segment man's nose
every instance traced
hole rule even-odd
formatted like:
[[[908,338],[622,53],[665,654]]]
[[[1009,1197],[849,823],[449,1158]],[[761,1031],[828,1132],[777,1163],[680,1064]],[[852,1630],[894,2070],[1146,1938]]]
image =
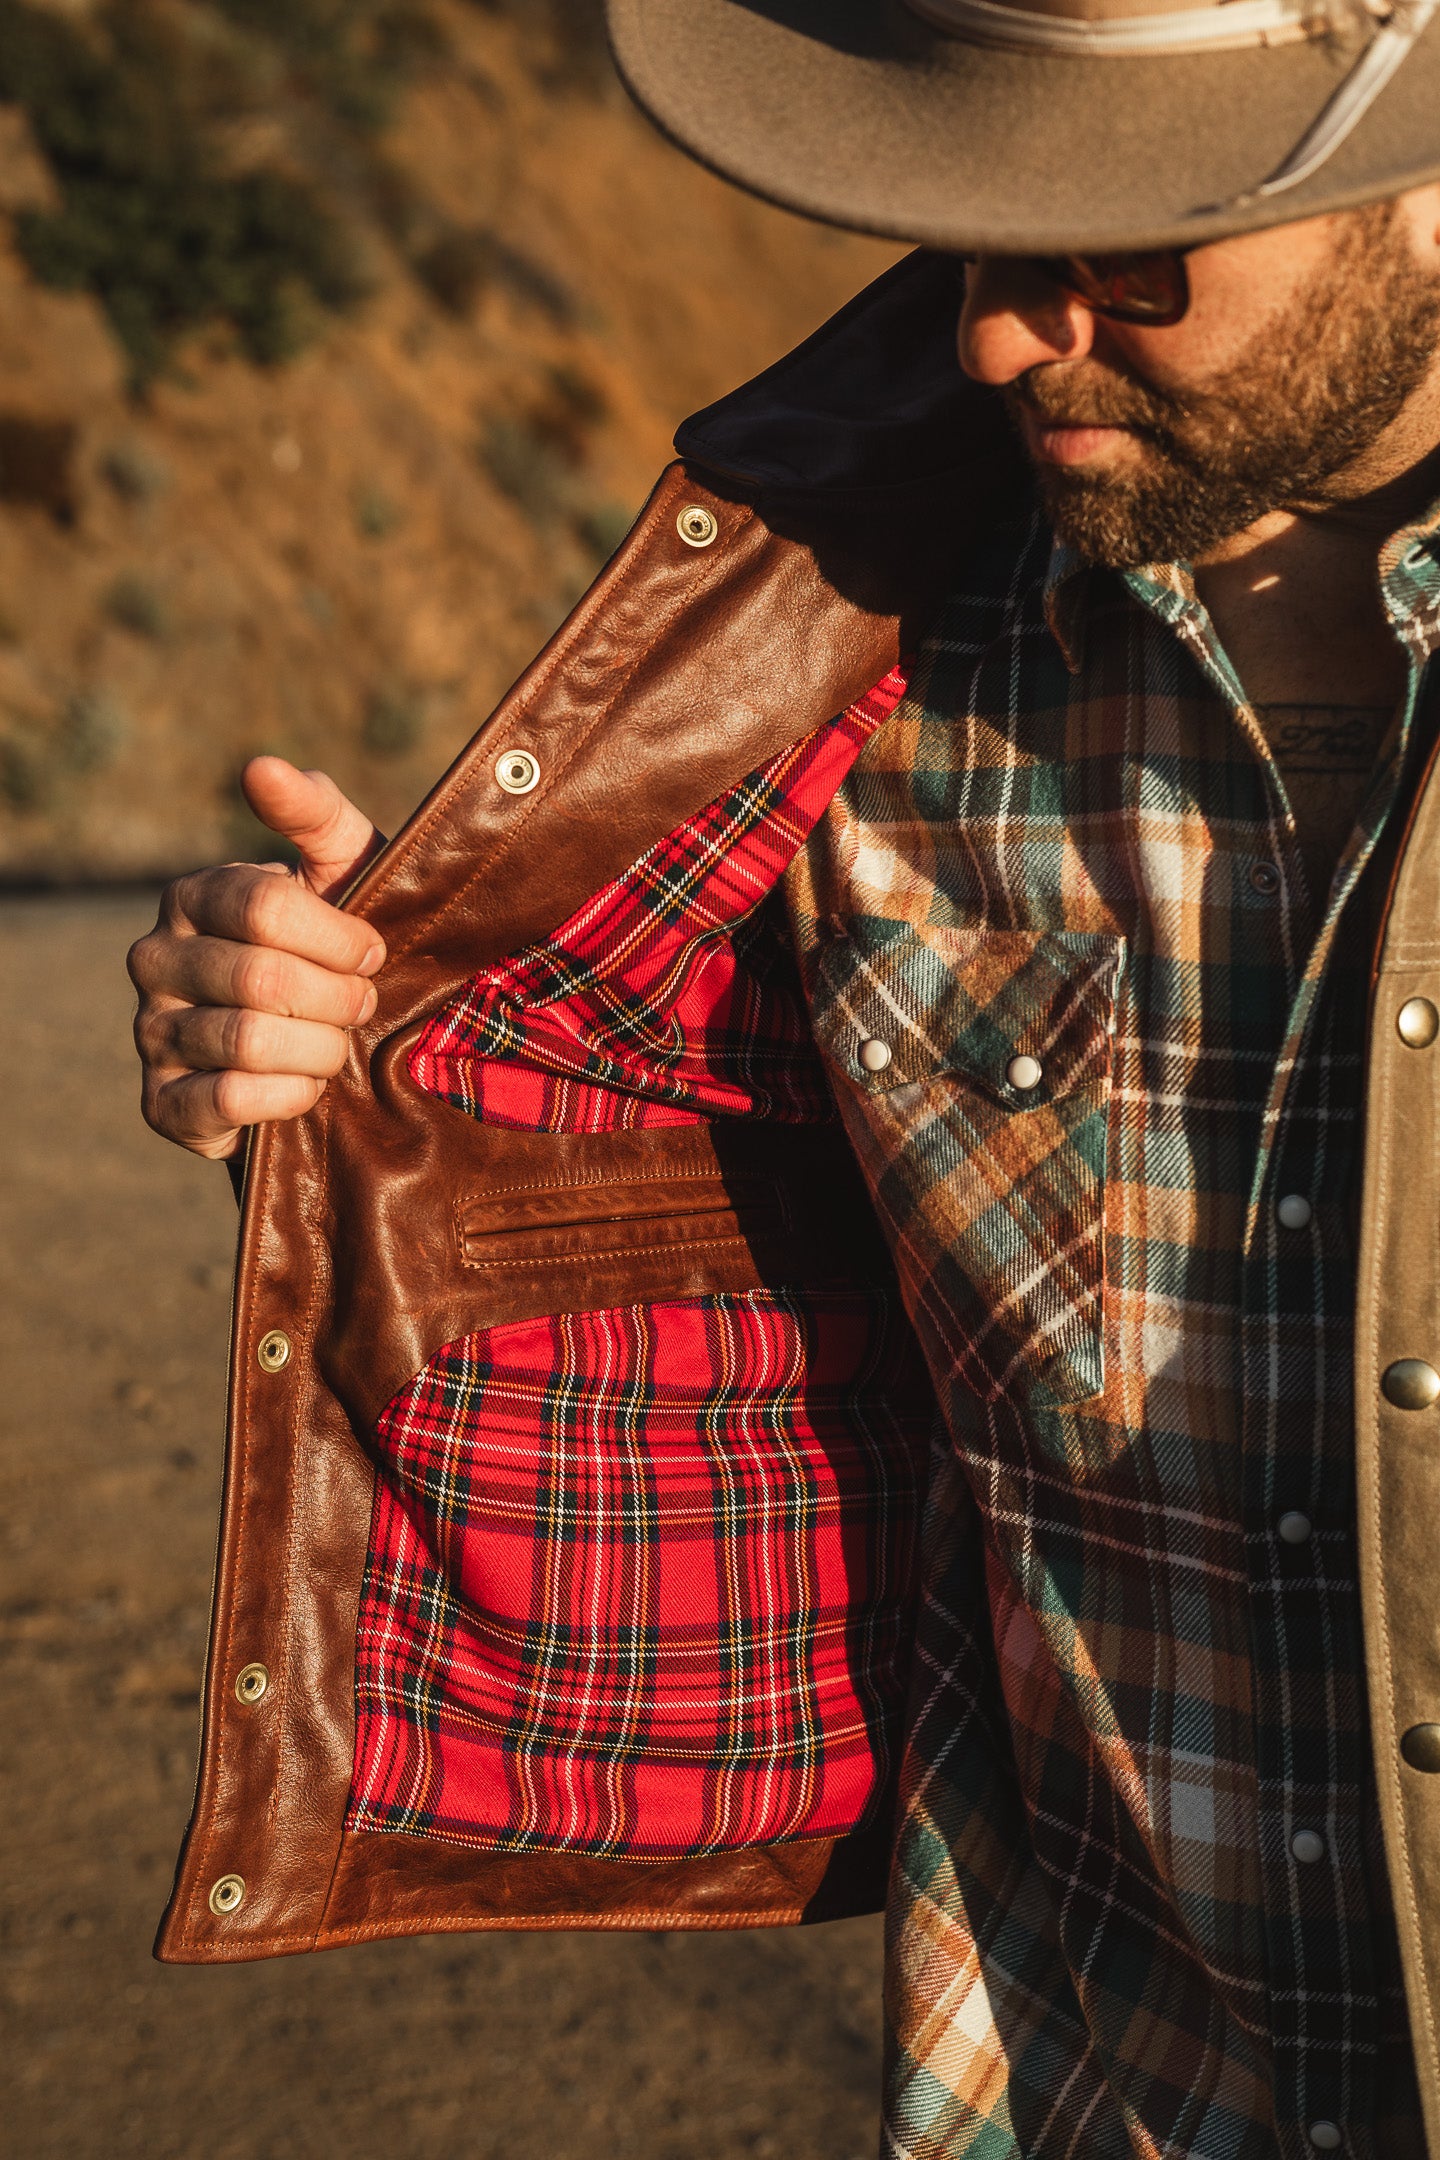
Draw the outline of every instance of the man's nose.
[[[1018,257],[980,256],[968,266],[965,301],[959,324],[959,358],[966,373],[976,380],[998,386],[1014,381],[1028,370],[1042,364],[1086,357],[1094,342],[1095,316],[1077,296],[1069,293],[1039,265]]]

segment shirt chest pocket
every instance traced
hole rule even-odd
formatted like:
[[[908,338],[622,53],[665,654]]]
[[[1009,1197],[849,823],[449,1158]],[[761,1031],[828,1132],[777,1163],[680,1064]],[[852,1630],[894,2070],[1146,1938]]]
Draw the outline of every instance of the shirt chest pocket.
[[[1124,948],[1121,938],[1085,933],[968,932],[862,917],[822,948],[814,983],[814,1027],[930,1353],[988,1400],[1001,1395],[1056,1404],[1084,1402],[1104,1387],[1104,1195],[1116,998]]]

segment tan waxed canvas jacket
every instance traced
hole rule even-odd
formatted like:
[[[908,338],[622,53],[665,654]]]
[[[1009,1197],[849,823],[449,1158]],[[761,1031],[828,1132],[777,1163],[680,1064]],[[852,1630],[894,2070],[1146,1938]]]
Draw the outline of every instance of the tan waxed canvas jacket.
[[[924,625],[967,547],[1024,484],[999,405],[955,371],[956,266],[922,254],[897,267],[796,353],[680,431],[679,451],[625,545],[535,664],[349,899],[387,941],[377,1012],[313,1113],[257,1133],[248,1166],[235,1299],[225,1490],[197,1798],[157,1954],[176,1963],[239,1961],[409,1933],[494,1927],[702,1927],[792,1923],[874,1908],[883,1899],[889,1834],[884,1806],[849,1831],[656,1862],[549,1849],[480,1852],[440,1838],[345,1827],[355,1740],[355,1644],[376,1473],[368,1438],[385,1407],[440,1347],[481,1328],[568,1311],[804,1280],[874,1285],[882,1264],[856,1226],[870,1212],[841,1133],[756,1126],[536,1135],[471,1121],[409,1083],[407,1061],[425,1022],[483,966],[541,938],[684,819],[878,683]],[[1440,1598],[1430,1552],[1440,1518],[1440,1404],[1406,1360],[1440,1363],[1440,1042],[1428,1036],[1427,1006],[1440,1007],[1440,784],[1428,773],[1414,804],[1375,953],[1356,1362],[1358,1488],[1367,1663],[1385,1835],[1431,2142],[1440,2139]],[[502,760],[522,751],[540,776],[523,795],[498,783]]]

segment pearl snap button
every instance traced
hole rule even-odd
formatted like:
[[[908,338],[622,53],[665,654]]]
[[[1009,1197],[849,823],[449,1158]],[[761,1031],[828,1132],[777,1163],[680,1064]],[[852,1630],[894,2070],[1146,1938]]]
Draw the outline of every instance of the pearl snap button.
[[[1387,1401],[1397,1408],[1408,1411],[1418,1411],[1431,1407],[1440,1396],[1440,1373],[1428,1362],[1415,1358],[1404,1358],[1390,1364],[1381,1376],[1381,1389]]]
[[[1252,887],[1260,896],[1271,897],[1280,891],[1281,879],[1279,870],[1272,862],[1260,861],[1252,865],[1249,875]]]
[[[208,1898],[209,1909],[217,1916],[222,1917],[235,1913],[244,1902],[246,1891],[244,1879],[237,1874],[225,1874],[215,1881],[210,1890]]]
[[[1291,1194],[1281,1198],[1277,1205],[1276,1214],[1281,1227],[1287,1230],[1298,1231],[1308,1228],[1313,1216],[1312,1204],[1303,1195]]]
[[[1415,997],[1408,1000],[1402,1005],[1397,1016],[1397,1029],[1403,1042],[1410,1047],[1429,1047],[1440,1033],[1440,1012],[1432,1001],[1423,997]]]
[[[1315,2149],[1325,2151],[1338,2150],[1343,2142],[1342,2132],[1336,2124],[1327,2120],[1318,2120],[1309,2124],[1308,2133],[1309,2141]]]
[[[1325,1857],[1326,1845],[1323,1836],[1313,1829],[1303,1828],[1296,1831],[1290,1841],[1291,1852],[1297,1863],[1304,1865],[1315,1864]]]
[[[279,1330],[270,1330],[260,1340],[256,1349],[257,1360],[263,1371],[273,1374],[282,1370],[289,1361],[292,1351],[292,1345],[287,1335]]]
[[[718,535],[718,521],[708,509],[700,505],[690,505],[682,510],[677,519],[677,529],[682,540],[691,548],[702,549],[711,545]]]
[[[1010,1085],[1019,1092],[1028,1092],[1038,1086],[1043,1076],[1043,1067],[1033,1056],[1021,1055],[1012,1059],[1007,1067],[1006,1077]]]
[[[514,796],[522,796],[532,792],[539,783],[541,772],[537,759],[528,751],[512,750],[502,754],[495,764],[496,780],[503,791]]]
[[[1282,1541],[1295,1546],[1307,1543],[1311,1537],[1313,1528],[1310,1518],[1301,1511],[1287,1511],[1278,1519],[1277,1532]]]
[[[867,1038],[860,1043],[858,1057],[862,1069],[871,1074],[880,1074],[891,1064],[893,1054],[889,1044],[878,1038]]]

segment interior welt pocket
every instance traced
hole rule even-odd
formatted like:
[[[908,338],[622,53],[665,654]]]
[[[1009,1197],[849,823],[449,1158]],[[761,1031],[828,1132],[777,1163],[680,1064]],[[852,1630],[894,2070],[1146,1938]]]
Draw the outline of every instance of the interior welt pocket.
[[[782,1188],[764,1175],[742,1174],[729,1177],[685,1176],[504,1190],[462,1198],[456,1215],[464,1264],[476,1268],[539,1264],[583,1254],[598,1258],[643,1247],[654,1250],[720,1243],[746,1243],[787,1230],[789,1219]]]

